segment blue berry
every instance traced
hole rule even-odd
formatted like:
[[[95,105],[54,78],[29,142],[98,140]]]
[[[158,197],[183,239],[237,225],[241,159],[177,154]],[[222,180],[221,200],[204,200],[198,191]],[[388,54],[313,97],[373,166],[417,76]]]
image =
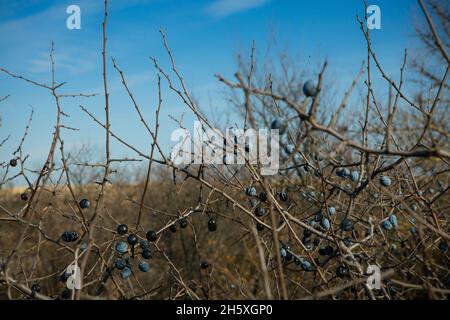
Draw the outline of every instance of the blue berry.
[[[417,234],[418,232],[417,233],[417,228],[413,226],[413,227],[410,228],[410,232],[413,234]]]
[[[346,237],[343,239],[343,241],[346,247],[347,245],[347,247],[351,246],[351,245],[353,242],[352,238]]]
[[[326,230],[329,230],[331,227],[330,221],[326,218],[324,217],[321,222],[322,227]]]
[[[416,204],[412,204],[411,207],[411,208],[413,211],[417,211],[418,208]]]
[[[68,242],[73,242],[79,239],[79,234],[77,232],[73,231],[66,231],[62,234],[61,238],[63,241]]]
[[[380,179],[380,184],[383,186],[387,187],[391,185],[392,183],[391,179],[387,176],[381,176]]]
[[[302,269],[307,272],[309,271],[313,271],[313,268],[310,262],[306,260],[303,260],[302,263]]]
[[[317,212],[314,216],[314,221],[319,222],[321,221],[323,216],[321,211]]]
[[[336,213],[336,209],[334,207],[330,207],[328,208],[328,212],[330,215],[334,215]]]
[[[121,276],[123,279],[127,279],[131,276],[132,272],[130,268],[126,267],[121,271]]]
[[[87,199],[82,199],[79,203],[79,204],[82,209],[86,209],[89,208],[90,204],[90,201]]]
[[[315,227],[317,224],[318,223],[314,220],[310,220],[308,223],[311,227]]]
[[[279,130],[279,134],[282,135],[285,133],[287,127],[283,120],[279,118],[275,118],[272,122],[271,125],[271,129],[274,130]]]
[[[295,146],[291,144],[289,144],[284,147],[284,151],[289,155],[293,153],[295,150]]]
[[[148,272],[150,270],[150,266],[148,262],[144,261],[141,261],[138,266],[140,271],[143,272]]]
[[[302,240],[302,243],[305,245],[309,244],[311,241],[311,240],[310,236],[304,236]]]
[[[209,263],[205,261],[201,262],[201,266],[200,264],[201,269],[205,269],[204,270],[209,268]]]
[[[85,251],[87,249],[88,245],[87,243],[83,241],[80,246],[80,250],[83,251]]]
[[[393,215],[390,215],[389,220],[391,224],[392,224],[394,228],[397,228],[398,226],[398,219],[396,215],[395,214],[391,214]]]
[[[349,219],[346,218],[341,221],[341,228],[345,231],[349,231],[353,230],[354,226],[353,222]]]
[[[139,243],[140,246],[143,250],[148,249],[150,248],[150,244],[149,244],[148,240],[141,240]]]
[[[117,259],[116,259],[115,263],[115,267],[119,270],[123,270],[126,266],[125,261],[119,258]]]
[[[281,248],[280,251],[280,255],[283,259],[287,256],[287,252],[285,248]]]
[[[256,206],[255,211],[256,216],[261,217],[265,214],[265,209],[260,207],[257,207]]]
[[[343,176],[344,178],[348,178],[350,175],[351,174],[349,169],[348,168],[344,168],[343,171]]]
[[[358,181],[359,177],[359,172],[357,171],[352,171],[350,175],[351,180],[354,182]]]
[[[247,187],[245,190],[246,195],[249,196],[256,196],[257,194],[256,188],[249,186],[251,187]]]
[[[350,175],[351,174],[349,169],[347,168],[340,168],[336,170],[336,175],[340,177],[345,179],[349,177]]]
[[[72,274],[66,271],[64,271],[60,276],[60,281],[62,282],[66,282],[71,275]]]
[[[150,250],[148,249],[144,249],[141,254],[141,255],[144,259],[148,259],[152,258],[152,254]]]
[[[303,93],[308,97],[312,97],[316,96],[318,91],[316,82],[312,80],[306,81],[303,87]]]
[[[389,231],[393,229],[393,227],[392,223],[388,220],[384,220],[382,223],[382,228],[386,230],[387,231]]]
[[[130,245],[134,246],[138,241],[138,239],[136,235],[132,234],[131,234],[127,237],[127,241]]]
[[[127,243],[126,243],[122,241],[116,244],[115,248],[117,252],[122,254],[127,252],[128,251],[128,247]]]

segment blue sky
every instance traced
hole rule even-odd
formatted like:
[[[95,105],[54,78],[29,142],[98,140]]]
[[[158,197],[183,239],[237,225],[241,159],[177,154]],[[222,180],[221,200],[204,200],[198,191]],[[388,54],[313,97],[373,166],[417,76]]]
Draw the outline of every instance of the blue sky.
[[[254,39],[258,48],[264,49],[273,33],[281,46],[287,44],[290,53],[305,56],[305,68],[314,73],[316,66],[325,58],[329,59],[331,73],[338,76],[343,82],[349,84],[366,56],[364,41],[355,18],[357,12],[363,16],[363,2],[358,0],[147,0],[109,0],[108,57],[114,57],[127,76],[129,84],[150,123],[154,121],[154,110],[157,100],[155,71],[148,57],[153,55],[166,68],[168,63],[158,31],[160,27],[164,29],[178,65],[190,90],[198,100],[202,108],[208,111],[210,101],[225,114],[227,107],[223,99],[223,86],[213,77],[216,72],[231,77],[236,69],[235,55],[240,52],[247,54]],[[63,93],[102,93],[101,62],[101,24],[103,17],[103,0],[22,0],[14,1],[0,0],[0,66],[38,81],[49,83],[51,79],[49,57],[51,42],[55,42],[56,74],[58,82],[67,81]],[[40,161],[48,150],[53,128],[55,109],[52,98],[47,91],[0,74],[0,96],[11,95],[9,99],[0,104],[1,125],[0,140],[11,133],[12,137],[0,151],[0,162],[9,159],[21,138],[30,110],[30,105],[34,107],[35,115],[24,150],[31,155],[31,161]],[[405,48],[416,48],[413,20],[419,14],[417,2],[413,0],[377,0],[368,3],[379,5],[382,11],[382,29],[373,32],[374,46],[386,70],[395,77]],[[82,143],[102,145],[104,132],[79,109],[81,103],[103,119],[103,96],[92,98],[63,99],[63,111],[71,116],[62,123],[68,126],[79,128],[80,132],[62,131],[67,150],[74,149]],[[108,68],[111,97],[111,116],[112,130],[144,151],[148,150],[150,141],[138,121],[131,104],[122,87],[118,76],[110,64]],[[167,148],[170,144],[169,135],[175,125],[168,115],[179,116],[184,112],[187,126],[192,119],[184,106],[164,89],[164,104],[161,116],[163,145]],[[66,25],[66,8],[73,3],[81,7],[81,30],[67,30]],[[114,143],[113,152],[115,157],[133,155]]]

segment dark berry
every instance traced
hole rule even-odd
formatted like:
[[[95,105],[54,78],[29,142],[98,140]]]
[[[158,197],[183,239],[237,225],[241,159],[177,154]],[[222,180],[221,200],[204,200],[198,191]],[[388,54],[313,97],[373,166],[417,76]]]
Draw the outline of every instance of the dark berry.
[[[312,232],[308,229],[304,229],[303,235],[305,236],[303,237],[307,237],[311,236]]]
[[[177,230],[177,226],[175,223],[169,226],[169,230],[173,233],[175,233]]]
[[[446,252],[444,251],[446,251],[448,247],[447,243],[443,240],[441,240],[438,246],[440,251],[444,253]]]
[[[157,240],[157,235],[155,231],[151,230],[149,230],[146,234],[146,238],[151,242],[153,242]]]
[[[350,247],[353,242],[353,239],[349,237],[345,237],[343,240],[344,244],[346,245],[344,246]]]
[[[323,212],[318,211],[320,212],[317,212],[314,216],[314,220],[315,222],[319,222],[321,221],[323,216],[322,213]]]
[[[259,223],[257,223],[256,227],[258,231],[263,231],[265,227],[264,226],[263,224]]]
[[[128,231],[128,226],[126,224],[122,224],[117,227],[117,233],[120,235],[125,235]]]
[[[125,263],[126,267],[131,268],[132,268],[133,264],[133,260],[132,259],[134,258],[127,256],[124,261],[125,261]]]
[[[285,258],[284,256],[285,261],[289,262],[292,261],[293,257],[292,253],[288,251],[286,251],[286,253]]]
[[[73,231],[66,231],[62,234],[61,238],[63,241],[68,242],[73,242],[79,239],[79,234],[77,232]]]
[[[71,290],[67,288],[65,288],[61,293],[61,298],[64,299],[69,299],[71,296]]]
[[[200,265],[202,269],[207,269],[209,267],[209,263],[205,261],[201,262],[201,265]]]
[[[25,192],[23,193],[22,193],[20,197],[21,197],[21,200],[26,201],[28,201],[29,198],[27,193]]]
[[[86,209],[89,208],[90,204],[90,201],[87,199],[82,199],[79,203],[79,204],[82,209]]]
[[[343,220],[342,220],[341,224],[341,228],[345,231],[349,231],[353,230],[354,226],[353,222],[350,220],[346,218]]]
[[[287,192],[283,191],[281,192],[279,192],[278,195],[279,199],[284,202],[286,202],[288,200],[288,196]]]
[[[146,240],[141,240],[139,244],[140,244],[140,247],[144,250],[149,249],[150,247],[150,245],[148,241]]]
[[[126,266],[125,261],[119,258],[115,261],[115,267],[119,270],[123,270]]]
[[[11,159],[9,163],[11,167],[16,167],[17,165],[17,160],[15,159]]]
[[[314,245],[317,246],[320,244],[321,240],[319,237],[315,237],[313,241]]]
[[[138,241],[138,239],[136,235],[132,234],[131,234],[127,237],[127,241],[130,245],[134,246]]]
[[[306,236],[304,238],[303,236],[302,242],[305,246],[306,245],[310,244],[311,240],[311,238]]]
[[[184,219],[181,219],[179,223],[180,227],[180,228],[184,229],[186,228],[188,224],[187,219],[183,218]]]
[[[256,206],[255,211],[256,216],[261,217],[265,214],[265,209],[260,207],[257,207]]]
[[[210,232],[213,232],[217,230],[217,224],[214,218],[210,218],[208,222],[208,228]]]
[[[40,292],[41,290],[41,288],[39,284],[33,284],[31,287],[32,292]]]
[[[141,254],[144,259],[148,259],[152,258],[152,254],[150,250],[148,249],[144,249],[146,250],[143,250]]]
[[[268,197],[266,191],[265,193],[264,191],[259,194],[259,199],[263,202],[267,201]]]
[[[331,246],[329,245],[325,247],[325,251],[326,255],[331,256],[333,256],[335,252],[334,248]]]
[[[344,278],[348,276],[349,275],[349,271],[347,267],[345,266],[338,266],[338,268],[336,270],[336,275],[340,278]]]
[[[71,275],[69,272],[66,271],[64,272],[60,275],[60,281],[62,282],[66,282]]]

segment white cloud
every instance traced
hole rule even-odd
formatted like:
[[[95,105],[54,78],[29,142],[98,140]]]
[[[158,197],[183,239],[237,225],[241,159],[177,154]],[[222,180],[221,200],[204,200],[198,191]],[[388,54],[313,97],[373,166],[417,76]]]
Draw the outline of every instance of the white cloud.
[[[72,53],[68,54],[69,50],[65,50],[65,53],[56,52],[54,56],[55,67],[58,73],[67,73],[67,75],[78,75],[86,73],[96,69],[96,60],[98,60],[96,53],[83,53],[73,47]],[[49,53],[39,53],[36,58],[30,60],[29,71],[33,73],[48,73],[51,69],[51,64],[49,56]]]
[[[248,10],[262,6],[271,0],[216,0],[207,8],[207,12],[212,15],[218,17],[224,17],[236,13]]]

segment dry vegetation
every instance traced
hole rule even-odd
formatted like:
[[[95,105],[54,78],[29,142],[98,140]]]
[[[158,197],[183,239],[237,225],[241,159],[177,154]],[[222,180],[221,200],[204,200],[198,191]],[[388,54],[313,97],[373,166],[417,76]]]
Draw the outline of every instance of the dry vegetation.
[[[306,79],[293,63],[281,58],[276,73],[273,63],[258,64],[253,49],[248,60],[242,58],[234,80],[216,76],[229,90],[229,102],[242,117],[245,128],[283,128],[279,175],[261,176],[261,165],[198,165],[176,166],[158,143],[159,113],[164,104],[163,81],[205,127],[216,127],[200,110],[185,85],[163,32],[162,37],[171,68],[166,72],[155,58],[151,60],[159,79],[155,87],[160,98],[153,110],[142,110],[127,85],[126,75],[120,68],[120,59],[109,61],[107,53],[107,4],[106,0],[103,27],[104,117],[98,117],[89,110],[89,98],[80,107],[93,124],[105,129],[105,156],[100,162],[70,157],[64,147],[64,136],[71,132],[62,130],[63,105],[66,98],[88,98],[89,94],[64,95],[65,84],[54,79],[53,46],[50,54],[53,78],[50,84],[39,83],[2,68],[2,73],[47,91],[54,97],[56,123],[48,156],[40,171],[34,172],[28,167],[29,159],[23,147],[30,127],[19,138],[17,151],[1,164],[0,189],[0,297],[6,299],[309,299],[446,299],[450,293],[449,250],[449,120],[448,109],[449,27],[448,4],[444,1],[419,2],[425,17],[418,29],[425,51],[419,54],[405,53],[400,79],[390,79],[372,48],[371,38],[362,18],[357,20],[367,47],[367,59],[343,97],[330,109],[332,79],[327,78],[327,62],[317,73],[317,92],[308,97],[301,91]],[[150,150],[138,150],[131,141],[122,140],[119,132],[110,131],[107,66],[110,62],[122,78],[124,90],[129,94],[131,110],[137,113],[152,142]],[[130,172],[121,175],[117,170],[135,159],[117,159],[109,152],[112,139],[128,148],[133,155],[148,166],[135,183],[126,182]],[[144,241],[150,229],[156,232],[158,238],[148,244],[151,257],[143,257],[140,244],[128,245],[125,252],[118,253],[115,246],[132,234]],[[74,261],[81,268],[81,290],[68,290],[62,276]],[[370,290],[366,283],[368,265],[378,265],[382,274],[382,289]],[[385,81],[390,87],[382,96],[376,96],[372,84],[376,77]],[[131,274],[126,273],[115,265],[117,258],[129,261]],[[28,182],[28,187],[11,189],[5,187],[20,178]],[[76,241],[64,241],[64,231],[76,231]],[[402,90],[408,82],[415,83],[415,96]],[[127,235],[119,235],[118,228],[122,223],[128,226]],[[146,122],[142,114],[154,113],[153,123]],[[142,272],[146,265],[143,261],[149,262],[150,270]],[[90,199],[87,209],[82,199]],[[364,98],[354,97],[357,90]],[[191,127],[180,120],[180,126]]]

